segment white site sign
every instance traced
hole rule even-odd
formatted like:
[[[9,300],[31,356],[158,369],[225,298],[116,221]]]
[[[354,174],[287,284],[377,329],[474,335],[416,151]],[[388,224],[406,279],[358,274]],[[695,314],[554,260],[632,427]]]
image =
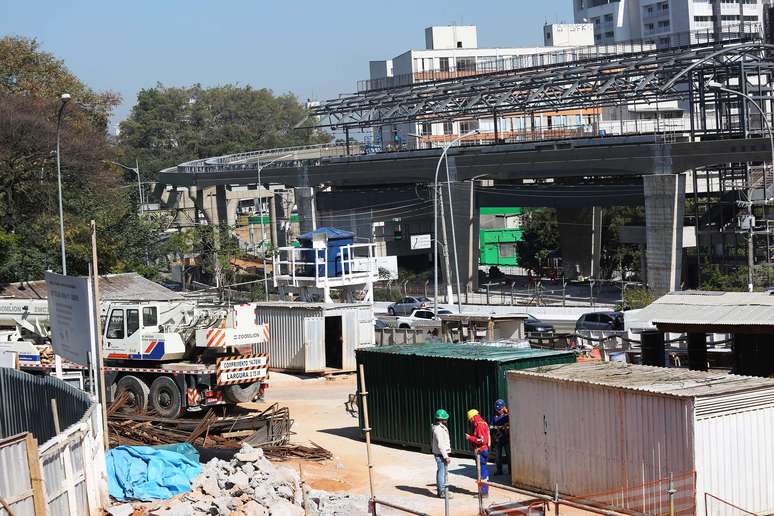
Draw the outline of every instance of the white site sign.
[[[410,240],[412,250],[428,249],[431,248],[431,234],[420,234],[418,235],[411,235]]]
[[[67,360],[82,365],[89,365],[89,354],[96,349],[94,340],[95,336],[94,303],[93,292],[90,278],[67,276],[46,272],[45,276],[47,287],[52,346],[56,354]]]

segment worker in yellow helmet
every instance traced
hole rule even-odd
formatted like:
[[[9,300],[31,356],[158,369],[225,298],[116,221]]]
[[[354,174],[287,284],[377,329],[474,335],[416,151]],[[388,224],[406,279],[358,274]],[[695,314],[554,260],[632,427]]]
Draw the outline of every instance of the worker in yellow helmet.
[[[481,481],[488,481],[488,472],[487,465],[490,441],[489,426],[483,418],[479,414],[478,410],[472,409],[467,412],[467,417],[469,422],[473,427],[473,434],[465,434],[466,438],[473,448],[474,452],[478,452],[480,465],[481,477]],[[488,484],[483,484],[479,486],[480,494],[484,497],[488,497]]]

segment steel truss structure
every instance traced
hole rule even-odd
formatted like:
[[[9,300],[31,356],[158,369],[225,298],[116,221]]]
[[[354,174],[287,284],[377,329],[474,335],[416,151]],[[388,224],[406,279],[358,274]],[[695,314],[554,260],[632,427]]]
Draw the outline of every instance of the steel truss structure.
[[[495,113],[532,113],[636,104],[654,104],[667,101],[692,99],[692,94],[703,90],[704,83],[709,80],[725,81],[739,76],[743,69],[754,69],[765,75],[771,74],[774,63],[771,46],[764,44],[760,35],[755,33],[741,33],[720,42],[698,43],[677,48],[657,49],[642,45],[640,51],[576,60],[552,65],[499,72],[441,81],[419,83],[395,88],[349,95],[327,101],[313,111],[321,127],[366,128],[404,122],[433,121],[485,116]]]

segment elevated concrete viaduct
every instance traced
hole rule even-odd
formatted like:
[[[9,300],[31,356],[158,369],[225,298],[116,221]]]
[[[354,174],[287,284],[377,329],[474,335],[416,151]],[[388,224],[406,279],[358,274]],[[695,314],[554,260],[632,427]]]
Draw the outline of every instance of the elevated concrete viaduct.
[[[685,177],[679,174],[695,168],[731,162],[764,161],[770,156],[769,140],[759,138],[666,142],[651,135],[584,139],[453,148],[448,153],[461,282],[475,289],[477,278],[478,208],[485,206],[542,206],[559,208],[562,250],[566,275],[595,276],[599,266],[599,208],[614,205],[645,205],[647,238],[647,276],[649,285],[658,293],[679,289],[681,272],[683,210],[685,195]],[[333,157],[328,150],[321,158],[307,155],[301,160],[290,157],[262,170],[262,185],[279,184],[297,189],[296,199],[302,231],[326,224],[351,229],[362,238],[373,238],[375,234],[391,242],[384,251],[404,255],[428,253],[408,249],[408,239],[396,243],[393,235],[383,233],[391,225],[406,234],[430,233],[432,228],[432,203],[428,185],[432,184],[440,151],[433,149],[371,155]],[[249,162],[204,165],[197,161],[160,172],[160,183],[189,187],[190,194],[211,221],[227,220],[229,210],[224,191],[227,185],[256,185],[257,166]],[[580,182],[582,195],[577,195],[579,186],[562,185],[562,179]],[[449,207],[448,190],[442,187],[444,206]],[[404,210],[396,209],[401,205],[411,205]]]
[[[592,276],[598,269],[600,209],[607,205],[641,203],[645,206],[648,283],[657,294],[680,288],[685,172],[698,168],[737,165],[748,174],[747,188],[752,188],[751,164],[770,161],[770,147],[762,121],[749,116],[748,107],[729,86],[769,107],[774,76],[774,45],[765,43],[757,32],[738,31],[692,34],[680,44],[663,47],[640,41],[615,54],[577,53],[557,61],[427,81],[419,79],[385,88],[343,95],[311,108],[309,120],[316,126],[344,131],[345,143],[259,151],[192,161],[160,172],[160,183],[187,187],[199,210],[214,211],[207,220],[228,220],[228,195],[219,195],[235,185],[280,185],[296,189],[296,203],[303,229],[323,223],[353,228],[371,238],[426,233],[432,222],[427,190],[433,183],[441,148],[353,155],[361,150],[348,138],[352,129],[370,130],[403,123],[416,125],[461,120],[473,121],[505,114],[525,116],[582,109],[654,112],[657,123],[649,134],[626,135],[622,115],[619,136],[571,138],[525,142],[546,135],[533,125],[507,143],[499,138],[495,121],[493,144],[455,147],[448,152],[450,184],[441,188],[448,221],[451,205],[458,244],[445,246],[460,253],[461,281],[473,289],[476,278],[477,207],[510,199],[509,206],[542,204],[557,207],[562,225],[562,250],[567,267]],[[681,128],[668,130],[658,123],[660,103],[676,102],[684,112]],[[605,185],[582,196],[561,193],[573,185],[589,188],[589,183]],[[610,195],[622,182],[642,189]],[[537,196],[529,183],[537,183],[552,194]],[[345,196],[358,189],[374,192],[360,194],[365,202]],[[711,84],[726,84],[725,90],[712,89]],[[199,191],[221,188],[212,195]],[[215,200],[217,207],[209,206],[205,199]]]

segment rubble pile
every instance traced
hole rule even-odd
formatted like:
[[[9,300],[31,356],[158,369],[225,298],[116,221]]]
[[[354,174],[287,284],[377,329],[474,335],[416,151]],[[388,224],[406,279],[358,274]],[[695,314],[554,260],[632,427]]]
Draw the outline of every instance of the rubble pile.
[[[267,460],[262,449],[245,444],[231,461],[214,458],[203,466],[202,474],[192,482],[192,491],[181,496],[165,509],[152,513],[161,516],[224,515],[231,516],[302,516],[306,514],[320,516],[367,515],[368,499],[364,496],[353,496],[314,490],[306,490],[302,487],[299,473],[290,467],[283,465],[276,466]]]

